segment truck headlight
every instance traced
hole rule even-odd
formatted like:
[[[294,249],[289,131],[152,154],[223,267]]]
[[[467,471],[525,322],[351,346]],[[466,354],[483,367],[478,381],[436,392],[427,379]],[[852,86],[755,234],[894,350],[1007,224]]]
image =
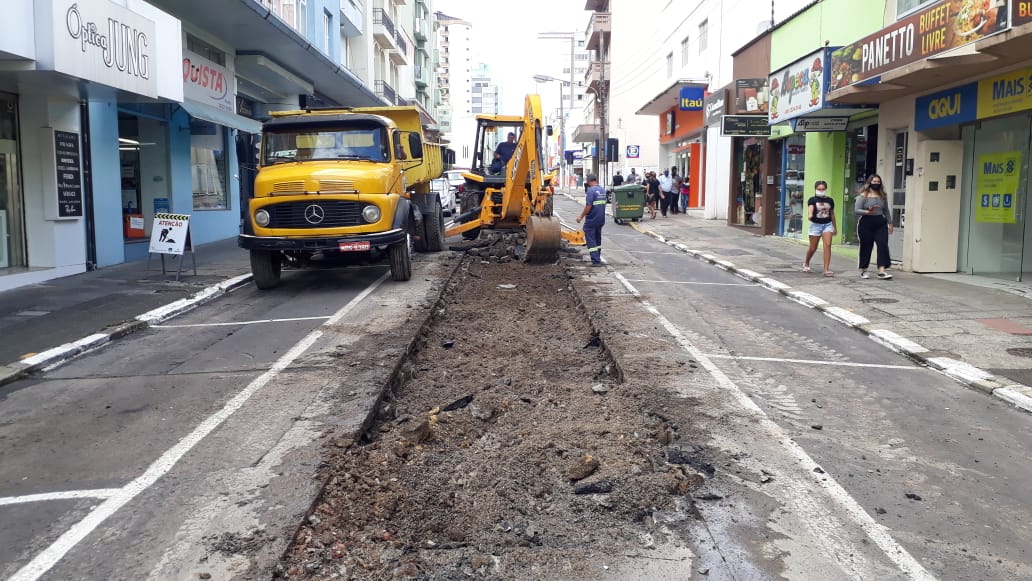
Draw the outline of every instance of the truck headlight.
[[[256,224],[262,227],[266,227],[270,222],[271,218],[269,213],[264,209],[260,209],[255,212],[254,217]]]
[[[364,220],[368,223],[374,223],[380,220],[381,216],[381,212],[377,205],[366,205],[362,211],[362,216]]]

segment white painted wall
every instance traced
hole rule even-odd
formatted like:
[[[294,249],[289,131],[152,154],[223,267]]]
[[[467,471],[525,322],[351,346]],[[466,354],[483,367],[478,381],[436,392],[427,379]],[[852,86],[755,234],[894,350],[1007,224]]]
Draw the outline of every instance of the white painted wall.
[[[10,1],[3,4],[3,18],[0,18],[0,52],[12,57],[35,60],[34,9],[32,2],[20,1]]]
[[[47,279],[85,271],[86,254],[85,249],[85,218],[46,220],[44,213],[45,202],[42,176],[51,175],[56,171],[54,159],[40,156],[42,142],[39,128],[46,127],[81,134],[78,102],[72,86],[64,96],[52,87],[45,93],[34,93],[26,91],[20,95],[19,122],[21,126],[22,174],[28,244],[28,264],[33,267],[58,268],[60,272],[51,272]]]

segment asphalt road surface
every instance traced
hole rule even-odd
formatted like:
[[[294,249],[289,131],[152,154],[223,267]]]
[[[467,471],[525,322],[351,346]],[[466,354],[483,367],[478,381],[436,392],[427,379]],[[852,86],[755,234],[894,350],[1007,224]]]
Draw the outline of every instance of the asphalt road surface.
[[[237,556],[248,542],[263,549],[274,564],[317,491],[311,478],[321,446],[315,442],[327,428],[357,421],[349,407],[368,408],[384,379],[368,381],[360,375],[368,369],[390,371],[401,352],[376,346],[377,353],[361,353],[367,338],[405,325],[426,297],[440,294],[426,278],[440,279],[440,258],[426,257],[416,262],[417,278],[405,285],[389,282],[385,266],[285,273],[282,287],[263,292],[248,284],[217,301],[0,390],[0,579],[196,579],[201,572],[222,580],[246,569],[250,562]],[[228,530],[244,532],[236,537],[209,533]],[[260,529],[257,539],[245,532]],[[403,332],[391,333],[404,342]]]
[[[795,571],[788,578],[873,578],[1032,579],[1032,487],[1025,485],[1032,477],[1032,416],[917,365],[813,309],[687,255],[628,226],[614,225],[611,219],[603,229],[603,257],[624,288],[656,311],[642,316],[656,320],[712,373],[723,390],[741,394],[738,409],[723,410],[729,415],[745,413],[755,404],[777,439],[781,457],[763,457],[761,449],[748,450],[760,478],[729,474],[721,501],[695,503],[706,520],[710,540],[723,546],[716,557],[727,564],[715,567],[708,578],[765,578],[779,571]],[[834,537],[835,523],[858,523],[869,538],[854,537],[826,543],[825,551],[838,552],[839,571],[812,569],[798,562],[803,551],[787,542],[784,556],[770,559],[770,545],[755,541],[775,534],[793,535],[778,523],[780,514],[793,514],[797,524]],[[815,479],[834,500],[835,513],[824,512],[817,500],[774,485],[786,477],[770,476],[784,469],[786,457],[795,468],[812,465],[813,475],[794,474],[790,478]],[[887,558],[869,567],[851,560],[873,542]],[[749,437],[730,430],[713,438],[730,449]],[[569,217],[577,205],[567,200],[557,210]]]

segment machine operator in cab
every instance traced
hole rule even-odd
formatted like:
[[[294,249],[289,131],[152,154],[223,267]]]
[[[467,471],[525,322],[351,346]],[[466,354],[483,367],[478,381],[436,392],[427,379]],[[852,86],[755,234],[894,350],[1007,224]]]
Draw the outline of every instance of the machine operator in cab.
[[[596,175],[589,174],[586,179],[587,190],[584,208],[576,220],[578,224],[584,219],[584,232],[592,266],[602,266],[601,256],[602,230],[605,220],[605,208],[607,197],[605,189],[598,185]]]

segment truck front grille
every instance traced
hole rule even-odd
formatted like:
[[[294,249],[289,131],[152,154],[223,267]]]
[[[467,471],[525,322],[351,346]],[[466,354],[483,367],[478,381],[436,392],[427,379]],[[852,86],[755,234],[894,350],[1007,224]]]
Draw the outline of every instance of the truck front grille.
[[[263,206],[270,214],[271,219],[268,228],[306,229],[357,226],[365,224],[360,214],[367,204],[354,201],[320,200],[314,201],[293,201]]]
[[[278,182],[273,184],[272,192],[276,193],[298,193],[296,194],[304,193],[304,181],[290,181],[288,182]]]
[[[354,181],[332,180],[319,180],[319,190],[323,193],[353,193],[355,190]]]

